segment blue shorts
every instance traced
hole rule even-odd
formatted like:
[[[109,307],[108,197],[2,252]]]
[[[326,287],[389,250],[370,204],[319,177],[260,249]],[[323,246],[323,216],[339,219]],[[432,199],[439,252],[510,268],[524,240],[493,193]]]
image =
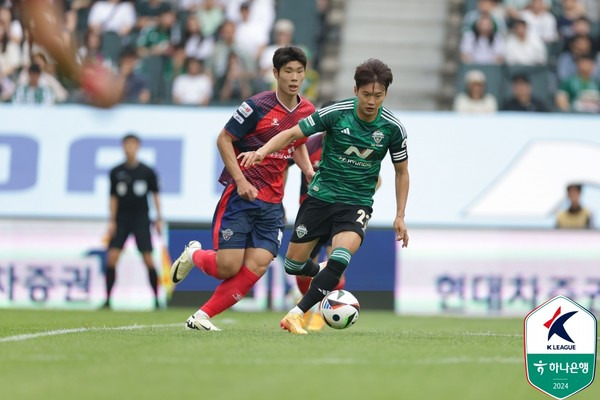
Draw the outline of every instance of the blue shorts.
[[[231,184],[226,187],[216,208],[213,220],[213,244],[215,249],[232,249],[263,248],[277,256],[283,234],[284,222],[284,212],[282,203],[272,204],[257,199],[252,202],[245,200],[238,195],[236,186]]]

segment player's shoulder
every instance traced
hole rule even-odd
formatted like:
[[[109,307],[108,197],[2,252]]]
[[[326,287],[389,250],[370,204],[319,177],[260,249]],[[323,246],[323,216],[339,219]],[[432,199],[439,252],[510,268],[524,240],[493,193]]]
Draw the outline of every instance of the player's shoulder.
[[[154,173],[154,169],[148,165],[142,162],[139,162],[138,168],[142,171],[150,173]]]
[[[386,123],[392,127],[392,129],[396,130],[404,137],[406,137],[406,130],[404,126],[400,120],[392,111],[387,108],[383,106],[382,108],[381,117]]]
[[[117,165],[110,169],[110,174],[111,176],[115,174],[124,169],[125,169],[125,163],[121,163]]]
[[[247,98],[241,103],[237,109],[237,113],[239,113],[244,119],[249,117],[253,114],[255,114],[260,118],[265,114],[271,109],[276,106],[277,102],[276,96],[274,91],[264,91]]]
[[[349,98],[342,100],[338,101],[326,107],[321,108],[318,112],[321,118],[328,115],[333,115],[350,112],[353,112],[355,103],[355,98]]]

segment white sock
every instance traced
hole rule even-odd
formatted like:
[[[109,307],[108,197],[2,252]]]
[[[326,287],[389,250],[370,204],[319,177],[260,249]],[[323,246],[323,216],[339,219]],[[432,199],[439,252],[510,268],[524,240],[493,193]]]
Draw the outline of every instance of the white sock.
[[[297,306],[296,306],[287,313],[290,314],[302,315],[305,313]]]
[[[208,315],[203,311],[199,309],[194,315],[197,318],[205,318],[210,319]]]

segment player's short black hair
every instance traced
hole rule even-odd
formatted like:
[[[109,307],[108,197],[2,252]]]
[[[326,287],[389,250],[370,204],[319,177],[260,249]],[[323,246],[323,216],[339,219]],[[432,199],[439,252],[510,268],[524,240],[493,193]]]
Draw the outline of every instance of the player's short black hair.
[[[123,143],[129,140],[134,140],[140,143],[141,141],[140,137],[133,133],[127,133],[122,139],[122,141]]]
[[[356,67],[354,78],[357,89],[367,84],[378,83],[385,87],[386,92],[393,80],[393,76],[390,68],[383,62],[377,59],[371,58]]]
[[[273,58],[273,64],[274,68],[278,71],[289,62],[296,61],[300,62],[306,69],[307,62],[307,58],[305,52],[301,48],[293,46],[286,46],[280,48],[275,51]]]
[[[34,63],[29,66],[28,71],[29,73],[40,74],[41,74],[41,67],[37,64]]]
[[[514,75],[511,78],[512,83],[520,82],[529,83],[530,83],[530,80],[528,75],[524,73],[518,73]]]

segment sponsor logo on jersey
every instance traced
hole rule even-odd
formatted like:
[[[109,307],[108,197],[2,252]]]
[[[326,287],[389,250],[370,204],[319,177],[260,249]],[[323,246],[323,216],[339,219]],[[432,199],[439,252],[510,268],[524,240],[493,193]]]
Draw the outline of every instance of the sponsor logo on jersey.
[[[348,135],[350,135],[350,131],[349,128],[345,128],[341,130],[342,133]]]
[[[308,232],[308,231],[305,225],[301,224],[296,229],[296,235],[300,238],[304,237]]]
[[[238,112],[243,116],[247,118],[247,117],[253,113],[253,109],[245,102],[243,102],[238,109]]]
[[[233,236],[234,232],[231,229],[227,228],[229,229],[222,230],[222,232],[221,233],[224,240],[227,241]]]
[[[372,137],[374,141],[376,144],[380,144],[384,137],[384,135],[381,131],[377,130],[374,133],[373,131]]]
[[[356,155],[362,159],[366,159],[373,153],[373,149],[364,149],[360,150],[356,147],[355,146],[352,146],[348,147],[344,153],[344,154],[349,155]]]
[[[145,196],[146,195],[148,191],[147,186],[147,182],[143,180],[135,180],[133,183],[133,191],[136,196],[141,197]]]
[[[233,117],[238,123],[243,124],[245,120],[244,119],[241,115],[239,115],[237,111],[233,113]]]
[[[271,125],[272,126],[279,126],[279,122],[277,118],[273,118]]]

